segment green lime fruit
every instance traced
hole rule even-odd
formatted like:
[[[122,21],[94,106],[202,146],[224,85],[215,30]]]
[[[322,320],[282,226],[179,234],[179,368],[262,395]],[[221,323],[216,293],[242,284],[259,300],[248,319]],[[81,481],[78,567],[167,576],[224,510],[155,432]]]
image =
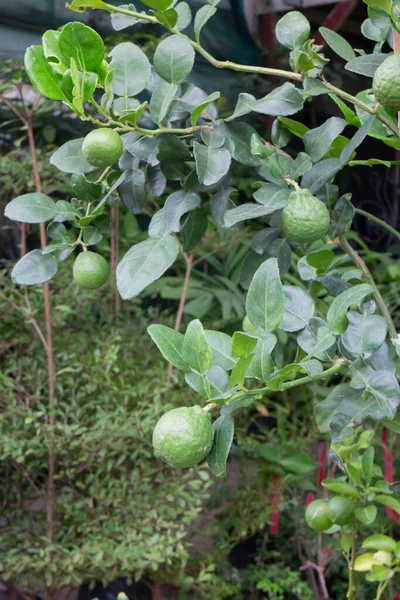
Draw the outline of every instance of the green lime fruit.
[[[155,455],[161,458],[172,467],[178,468],[193,467],[202,461],[209,453],[212,446],[214,433],[211,423],[211,415],[199,406],[183,407],[171,410],[162,416],[156,425],[153,434],[153,444]]]
[[[398,112],[400,109],[400,52],[396,52],[384,60],[375,72],[372,85],[375,98],[384,108]]]
[[[286,205],[282,212],[282,217],[283,231],[285,238],[292,242],[303,243],[309,243],[322,238],[327,232],[330,222],[329,212],[326,206],[317,198],[311,194],[309,190],[304,189],[294,191],[290,194]]]
[[[243,318],[242,327],[243,332],[248,333],[256,333],[258,332],[257,328],[253,325],[247,315]]]
[[[111,129],[101,128],[91,131],[85,138],[82,147],[82,153],[85,159],[93,166],[100,168],[104,168],[112,165],[118,161],[123,152],[123,146],[122,141],[118,133]]]
[[[334,523],[341,526],[349,524],[353,518],[355,505],[353,503],[348,497],[344,496],[335,496],[329,500],[327,508],[327,514],[330,520]]]
[[[305,513],[305,519],[309,527],[317,531],[324,531],[330,528],[333,524],[328,515],[328,502],[324,500],[320,499],[312,502],[307,506]]]
[[[105,284],[108,279],[110,270],[106,259],[102,256],[96,253],[90,251],[86,251],[79,254],[75,260],[73,267],[73,277],[80,287],[87,289],[95,289],[100,287]]]

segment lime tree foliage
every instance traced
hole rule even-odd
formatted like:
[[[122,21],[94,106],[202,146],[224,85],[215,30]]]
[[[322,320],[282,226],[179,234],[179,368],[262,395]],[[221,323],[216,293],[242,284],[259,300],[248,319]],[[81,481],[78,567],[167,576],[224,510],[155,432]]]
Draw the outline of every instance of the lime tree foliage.
[[[375,464],[367,423],[382,421],[390,428],[400,401],[396,364],[400,343],[391,315],[365,262],[347,241],[356,209],[349,194],[340,195],[335,178],[344,167],[384,165],[389,168],[393,162],[374,158],[359,160],[356,152],[369,135],[391,148],[400,149],[396,113],[400,96],[398,54],[392,54],[392,31],[400,28],[399,2],[367,0],[368,16],[361,28],[366,37],[376,42],[371,55],[355,49],[340,35],[322,27],[320,31],[330,49],[342,59],[346,70],[361,76],[368,87],[354,96],[332,85],[323,74],[328,60],[310,36],[310,24],[300,12],[287,12],[276,25],[276,38],[288,50],[290,70],[255,67],[217,60],[201,46],[202,29],[217,10],[216,0],[201,7],[194,15],[185,1],[143,0],[148,10],[138,13],[133,5],[113,6],[101,0],[73,0],[69,8],[80,13],[92,8],[107,11],[117,31],[143,21],[164,26],[168,34],[156,47],[152,63],[135,43],[121,42],[105,56],[103,41],[95,31],[79,22],[68,23],[61,31],[46,31],[41,45],[27,48],[25,67],[34,87],[45,97],[63,102],[83,120],[92,122],[100,128],[86,138],[70,141],[53,153],[51,163],[71,176],[73,198],[69,202],[38,193],[19,196],[7,205],[6,216],[25,223],[47,223],[49,246],[26,254],[13,268],[13,282],[25,285],[41,284],[55,276],[61,260],[100,241],[109,224],[109,199],[116,191],[132,214],[146,210],[147,197],[161,198],[167,185],[174,190],[151,219],[147,238],[131,247],[117,266],[117,287],[124,301],[137,296],[171,267],[181,251],[191,252],[202,239],[213,222],[234,237],[244,222],[257,219],[259,226],[243,268],[242,279],[247,285],[245,330],[229,334],[205,329],[198,319],[191,321],[184,334],[154,323],[148,331],[166,360],[182,373],[208,411],[220,411],[213,424],[213,444],[206,460],[215,476],[225,476],[226,463],[233,437],[235,410],[250,405],[263,394],[281,392],[297,386],[327,379],[338,384],[315,409],[319,431],[332,435],[331,453],[344,475],[324,485],[340,499],[308,509],[307,521],[318,530],[343,528],[343,549],[350,563],[348,599],[354,597],[355,536],[359,523],[372,524],[379,502],[400,511],[400,504]],[[218,113],[219,90],[208,95],[189,81],[197,54],[216,68],[263,74],[278,85],[263,98],[241,92],[231,115],[221,118]],[[313,130],[294,118],[315,97],[324,95],[343,116],[330,118]],[[254,179],[253,201],[235,205],[231,169],[237,162],[246,167]],[[395,554],[370,560],[367,576],[385,586],[395,571]],[[297,343],[291,361],[278,369],[274,363],[279,333],[284,331]],[[243,118],[254,113],[275,117],[270,139],[264,140]],[[170,438],[162,445],[185,452],[184,430],[171,423]],[[287,147],[292,137],[299,138],[303,148],[296,156]],[[297,285],[283,285],[282,276],[293,269]],[[292,249],[300,243],[303,256],[297,263],[292,260]],[[184,33],[193,20],[194,40]],[[211,433],[205,427],[204,446],[208,448]],[[168,461],[177,465],[186,463],[175,456]],[[348,497],[353,500],[354,511],[349,513]],[[67,228],[75,234],[75,242],[66,234]],[[153,124],[151,128],[143,127],[143,119]]]

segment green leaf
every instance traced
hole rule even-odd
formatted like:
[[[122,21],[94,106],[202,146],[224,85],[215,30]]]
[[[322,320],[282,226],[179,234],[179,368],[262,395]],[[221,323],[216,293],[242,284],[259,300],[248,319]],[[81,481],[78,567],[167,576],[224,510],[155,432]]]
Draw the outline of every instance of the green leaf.
[[[85,12],[88,8],[95,9],[99,9],[108,10],[107,4],[101,0],[72,0],[71,4],[65,5],[71,10],[77,12]]]
[[[236,385],[243,385],[246,375],[248,369],[252,360],[253,356],[249,355],[250,356],[243,357],[239,359],[232,371],[230,379],[230,384],[232,388]]]
[[[331,179],[342,167],[340,160],[336,158],[328,158],[317,163],[303,176],[301,187],[309,189],[312,194],[314,194],[324,187]]]
[[[303,140],[306,153],[308,154],[312,162],[317,162],[327,153],[330,148],[332,143],[342,132],[346,126],[346,121],[337,117],[331,117],[322,125],[305,133]]]
[[[400,502],[392,496],[388,495],[380,494],[377,495],[376,494],[374,500],[379,503],[384,505],[392,509],[398,513],[400,513]]]
[[[345,495],[355,499],[358,499],[359,496],[356,488],[349,483],[338,479],[324,479],[322,482],[322,486],[327,489],[338,494]]]
[[[345,69],[349,71],[369,77],[373,77],[376,70],[380,65],[387,57],[387,54],[377,53],[372,54],[366,54],[358,57],[351,60],[345,65]]]
[[[206,330],[205,334],[212,353],[212,364],[220,367],[226,370],[230,370],[235,366],[236,362],[232,357],[232,340],[230,336],[222,332],[216,331]]]
[[[145,5],[155,10],[164,11],[172,4],[172,0],[141,0]]]
[[[329,225],[328,234],[331,239],[342,235],[350,229],[355,213],[355,209],[350,200],[349,195],[345,195],[340,198],[334,207],[333,214],[333,222]]]
[[[220,0],[213,0],[200,8],[197,12],[195,16],[194,25],[194,30],[197,42],[199,42],[201,32],[203,28],[209,20],[217,11],[216,7]]]
[[[100,232],[98,228],[91,226],[89,226],[84,229],[83,234],[83,242],[87,245],[96,245],[102,240],[103,236],[101,232]]]
[[[37,91],[48,99],[67,101],[67,98],[61,88],[61,84],[62,78],[60,74],[55,71],[45,57],[42,46],[31,46],[27,48],[24,59],[25,69],[32,83]]]
[[[74,21],[65,25],[61,31],[58,42],[61,51],[67,63],[70,64],[71,58],[75,60],[77,66],[80,71],[95,71],[104,58],[105,51],[102,39],[98,33],[91,28],[79,22]]]
[[[290,189],[273,184],[268,183],[266,184],[263,183],[259,189],[255,192],[254,192],[253,196],[256,201],[264,206],[273,207],[277,207],[272,210],[277,210],[283,208],[285,205],[291,192]]]
[[[368,505],[370,506],[356,508],[354,512],[355,516],[357,520],[366,525],[372,524],[376,518],[377,512],[377,507],[374,505]],[[361,555],[359,558],[366,555]]]
[[[180,219],[186,213],[193,210],[199,206],[201,199],[197,193],[191,192],[187,192],[180,190],[170,195],[167,199],[164,206],[164,216],[166,223],[168,229],[173,232],[179,232],[181,229]]]
[[[226,123],[223,121],[218,121],[218,131],[222,133],[225,137],[225,145],[229,150],[233,158],[240,163],[249,166],[254,167],[258,166],[262,163],[259,158],[253,155],[251,150],[251,146],[253,139],[253,135],[259,138],[259,137],[254,128],[248,124],[240,122],[236,123]]]
[[[236,192],[235,188],[229,187],[223,187],[212,197],[210,208],[212,216],[218,226],[225,229],[224,216],[229,209],[235,208],[235,204],[233,202],[229,197],[233,192]]]
[[[362,455],[362,470],[365,482],[368,487],[371,482],[373,473],[374,457],[375,451],[373,447],[369,447]]]
[[[347,290],[334,299],[328,311],[327,317],[327,321],[333,333],[338,334],[342,333],[346,330],[347,324],[347,318],[346,313],[349,307],[353,304],[359,304],[365,297],[373,292],[372,286],[368,284],[358,284]]]
[[[149,80],[151,72],[151,67],[149,61],[143,51],[137,46],[130,42],[124,42],[114,47],[110,53],[111,59],[110,67],[113,71],[112,89],[115,94],[128,97],[137,95],[144,90]]]
[[[177,3],[174,7],[178,15],[178,19],[177,21],[176,28],[179,32],[185,29],[190,25],[192,18],[191,10],[188,3],[184,1]]]
[[[230,449],[232,444],[234,431],[234,420],[230,414],[223,414],[213,423],[214,435],[213,445],[207,459],[209,467],[213,474],[217,477],[226,477],[226,464]]]
[[[146,181],[144,173],[141,169],[137,168],[131,170],[125,171],[126,176],[119,186],[119,192],[124,205],[134,214],[139,214],[142,210],[146,202],[147,198]]]
[[[183,334],[163,325],[153,324],[148,327],[147,331],[165,359],[174,366],[179,369],[186,371],[188,371],[188,366],[183,357],[183,348],[184,338]]]
[[[230,388],[229,377],[227,373],[221,368],[217,366],[213,366],[210,370],[207,375],[201,375],[197,372],[193,371],[185,375],[185,380],[187,384],[204,398],[211,400],[217,400],[224,399],[233,393]]]
[[[49,281],[56,273],[58,268],[58,261],[50,254],[43,255],[41,249],[36,249],[26,254],[17,262],[12,271],[11,276],[13,283],[20,285],[35,285]]]
[[[267,206],[253,203],[247,203],[227,211],[224,216],[224,223],[225,227],[231,227],[236,224],[243,221],[248,219],[252,219],[267,215],[273,212],[279,208],[284,208],[285,203],[279,206],[272,203],[271,206]]]
[[[243,332],[234,332],[232,340],[232,354],[233,358],[239,358],[246,357],[253,353],[257,343],[257,337],[248,334]]]
[[[111,22],[114,30],[119,31],[132,26],[139,22],[144,22],[136,17],[123,14],[119,13],[111,13]],[[132,11],[137,12],[133,4],[129,4],[125,5],[120,5],[119,8]]]
[[[59,44],[60,31],[52,30],[46,30],[42,37],[43,52],[45,57],[51,64],[52,68],[61,74],[63,74],[68,67],[70,63],[67,62],[60,49]]]
[[[331,49],[342,58],[347,61],[351,61],[353,59],[357,57],[351,45],[347,42],[348,41],[336,32],[324,27],[320,27],[319,31],[323,38]]]
[[[170,8],[170,9],[162,11],[155,12],[154,15],[160,23],[170,30],[174,29],[178,21],[178,13],[174,8]]]
[[[163,40],[157,47],[154,57],[154,68],[158,75],[167,81],[173,84],[178,84],[187,79],[188,76],[192,70],[194,64],[195,52],[189,40],[185,35],[179,34],[175,34]]]
[[[305,152],[300,152],[297,156],[295,160],[290,164],[289,173],[289,177],[294,180],[298,180],[299,177],[301,177],[310,170],[313,166],[309,156]]]
[[[162,82],[156,86],[153,92],[150,103],[150,114],[151,118],[156,124],[161,125],[164,120],[170,113],[172,106],[172,104],[176,96],[178,90],[178,86],[174,84],[170,84],[166,82]]]
[[[200,208],[189,212],[182,225],[183,243],[183,249],[186,253],[192,251],[202,239],[208,227],[208,219],[206,211]]]
[[[197,124],[197,122],[200,117],[203,116],[203,113],[208,106],[220,98],[220,92],[216,91],[209,95],[206,100],[205,100],[192,111],[190,119],[191,124],[194,128]]]
[[[363,141],[366,137],[375,120],[375,116],[371,116],[365,123],[362,128],[357,131],[356,133],[346,145],[341,153],[340,157],[340,161],[343,166],[350,160],[352,156],[354,151]]]
[[[231,156],[228,150],[223,148],[214,148],[202,145],[195,141],[193,147],[197,173],[199,182],[207,186],[210,186],[220,181],[229,169],[231,162]]]
[[[339,97],[334,94],[329,94],[329,97],[335,102],[342,112],[347,124],[352,125],[358,128],[362,127],[361,126],[361,122],[354,111],[343,102]]]
[[[50,197],[42,193],[35,192],[37,193],[29,193],[17,197],[7,204],[4,214],[9,219],[25,223],[43,223],[52,219],[57,216],[56,204]]]
[[[183,352],[186,363],[202,375],[206,375],[210,369],[212,364],[212,356],[210,348],[201,323],[198,319],[197,319],[190,322],[186,331],[183,346]]]
[[[278,262],[276,258],[271,258],[263,262],[255,274],[250,285],[246,301],[246,312],[252,324],[260,331],[271,332],[279,325],[284,313],[284,297],[282,285],[279,275]]]
[[[275,89],[263,98],[256,100],[252,95],[245,93],[240,94],[233,115],[225,121],[229,121],[240,116],[253,112],[274,116],[285,116],[294,114],[301,110],[304,103],[304,99],[300,90],[291,83],[287,82]]]
[[[368,550],[384,551],[389,552],[396,552],[396,544],[395,540],[387,535],[381,534],[373,534],[365,539],[362,544],[362,548]],[[373,451],[373,448],[368,449]]]
[[[386,370],[374,371],[370,368],[364,369],[357,363],[353,363],[351,369],[354,375],[353,379],[350,384],[352,388],[363,389],[363,395],[366,396],[368,401],[374,400],[376,404],[376,410],[380,416],[377,418],[382,418],[386,417],[390,419],[395,417],[397,407],[400,403],[400,390],[399,385],[395,376],[392,372]]]
[[[331,332],[326,322],[318,318],[312,318],[305,329],[298,335],[297,342],[301,349],[309,355],[321,360],[328,361],[331,357],[329,351],[335,346],[336,340],[335,336]]]
[[[286,128],[283,125],[278,119],[275,119],[272,126],[271,135],[271,140],[273,144],[277,147],[282,148],[286,146],[290,142],[291,136],[291,132]]]
[[[389,14],[390,16],[392,9],[392,0],[364,0],[364,1],[368,6],[385,12]]]
[[[285,14],[277,23],[275,31],[276,37],[281,44],[290,49],[299,48],[306,42],[310,35],[310,24],[306,17],[301,13],[297,11],[292,11]]]
[[[307,126],[300,122],[290,119],[284,117],[280,117],[279,122],[283,124],[285,128],[298,137],[303,138],[305,134],[309,129]]]
[[[125,255],[120,262],[117,268],[117,286],[120,294],[123,299],[129,299],[140,294],[140,292],[163,275],[166,270],[173,264],[179,253],[179,245],[176,239],[170,235],[164,235],[159,237],[152,237],[133,246]]]
[[[382,316],[376,315],[361,314],[354,312],[347,312],[347,318],[349,323],[347,328],[341,339],[341,342],[346,351],[355,358],[359,356],[366,358],[370,356],[381,347],[386,338],[387,332],[387,325],[386,321]]]
[[[265,333],[258,339],[250,365],[246,373],[246,377],[253,377],[266,383],[274,370],[274,364],[271,357],[271,354],[277,342],[276,335]]]
[[[285,299],[285,311],[279,325],[279,329],[290,332],[298,331],[305,328],[314,314],[314,302],[307,292],[295,286],[283,286],[283,290]]]
[[[282,459],[280,464],[288,471],[301,475],[304,475],[315,469],[316,465],[314,459],[310,457],[307,453],[298,451],[287,455]]]
[[[82,150],[82,146],[84,138],[81,138],[73,140],[67,142],[57,150],[54,153],[50,158],[50,163],[61,171],[69,173],[88,173],[97,170],[83,157]]]

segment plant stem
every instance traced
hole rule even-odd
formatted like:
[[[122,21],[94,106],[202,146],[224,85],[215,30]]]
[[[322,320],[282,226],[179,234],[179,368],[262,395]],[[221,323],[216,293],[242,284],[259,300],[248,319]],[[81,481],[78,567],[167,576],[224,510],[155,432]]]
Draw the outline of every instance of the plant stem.
[[[352,529],[351,558],[349,564],[349,582],[347,594],[347,600],[354,600],[355,585],[354,580],[354,566],[356,555],[356,547],[357,529],[355,524],[353,522]]]
[[[379,225],[383,228],[384,228],[400,240],[400,232],[388,224],[383,220],[368,212],[360,209],[355,209],[356,214],[363,216]]]
[[[374,297],[378,305],[383,316],[387,322],[389,335],[392,339],[396,340],[398,339],[397,332],[395,327],[389,310],[366,264],[354,248],[353,248],[345,237],[340,238],[340,244],[342,248],[352,260],[356,266],[360,269],[365,281],[373,287]]]
[[[53,349],[53,342],[51,316],[50,287],[48,281],[44,285],[45,322],[46,332],[46,347],[48,374],[48,404],[50,431],[49,438],[48,463],[48,479],[46,505],[46,531],[47,545],[51,546],[53,542],[54,514],[55,490],[54,482],[56,457],[54,451],[54,435],[55,417],[54,413],[55,397],[55,373]],[[25,119],[32,161],[35,183],[37,192],[42,192],[41,180],[38,165],[35,141],[33,132],[32,121],[32,113]],[[44,223],[40,223],[40,240],[42,249],[46,246],[46,232]]]
[[[183,252],[183,255],[186,262],[186,269],[182,292],[174,326],[175,331],[179,331],[182,319],[184,307],[186,302],[190,278],[193,266],[194,256],[194,252],[187,255]],[[167,377],[167,381],[170,381],[171,379],[173,369],[173,365],[170,363],[168,366]]]

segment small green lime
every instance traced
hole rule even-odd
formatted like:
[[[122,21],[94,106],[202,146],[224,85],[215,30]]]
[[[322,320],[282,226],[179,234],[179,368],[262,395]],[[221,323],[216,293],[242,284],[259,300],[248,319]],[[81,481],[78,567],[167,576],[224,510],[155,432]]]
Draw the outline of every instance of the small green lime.
[[[248,333],[256,333],[258,332],[257,328],[253,325],[247,315],[243,318],[242,327],[243,332]]]
[[[163,415],[156,425],[153,434],[153,445],[156,456],[160,457],[169,465],[176,468],[193,467],[203,460],[209,453],[212,446],[214,433],[211,423],[211,415],[199,406],[183,407],[171,410]]]
[[[102,128],[91,131],[85,138],[82,147],[82,154],[91,165],[101,169],[112,165],[118,161],[123,152],[123,146],[122,141],[118,133],[111,129]]]
[[[282,217],[283,231],[285,238],[292,242],[303,243],[309,243],[322,238],[327,232],[330,221],[329,211],[323,203],[306,189],[303,189],[294,191],[290,194],[286,205],[282,212]]]
[[[87,289],[95,289],[100,287],[105,284],[108,279],[110,270],[107,262],[104,257],[96,253],[90,251],[86,251],[79,254],[75,260],[73,267],[73,277],[80,287]]]
[[[384,108],[395,111],[400,111],[400,52],[396,52],[384,60],[376,70],[373,79],[373,92],[376,99]]]
[[[355,507],[352,501],[348,497],[344,496],[335,496],[329,500],[327,510],[327,514],[330,520],[334,523],[341,526],[350,523],[353,517]]]
[[[328,529],[333,525],[332,521],[328,518],[327,510],[328,502],[324,500],[320,499],[321,500],[315,500],[308,505],[305,512],[305,519],[309,527],[317,531],[324,531]]]

